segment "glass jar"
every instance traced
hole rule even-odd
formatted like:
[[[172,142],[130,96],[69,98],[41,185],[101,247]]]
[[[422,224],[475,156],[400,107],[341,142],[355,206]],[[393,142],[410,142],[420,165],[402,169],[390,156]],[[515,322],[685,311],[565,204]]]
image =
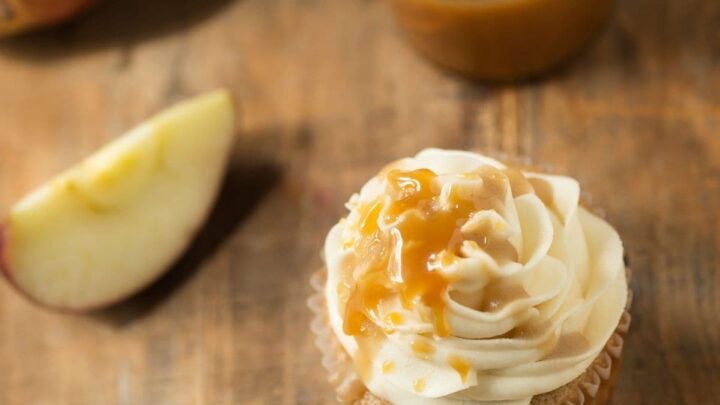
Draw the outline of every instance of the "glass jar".
[[[424,55],[437,64],[475,78],[502,81],[533,77],[557,66],[578,52],[599,32],[611,14],[613,0],[389,0],[395,15],[401,26],[406,32],[410,42]]]

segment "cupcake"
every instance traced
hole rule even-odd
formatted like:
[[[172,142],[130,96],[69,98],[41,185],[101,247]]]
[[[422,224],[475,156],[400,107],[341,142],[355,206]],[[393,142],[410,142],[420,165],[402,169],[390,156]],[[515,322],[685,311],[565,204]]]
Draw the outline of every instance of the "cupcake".
[[[350,213],[328,233],[324,249],[325,268],[312,279],[317,294],[309,301],[316,315],[312,327],[323,355],[323,363],[342,403],[412,405],[606,403],[617,368],[629,319],[626,309],[629,295],[622,243],[615,229],[580,202],[580,186],[571,178],[540,173],[528,167],[514,167],[477,153],[428,149],[415,156],[389,164],[346,203]]]

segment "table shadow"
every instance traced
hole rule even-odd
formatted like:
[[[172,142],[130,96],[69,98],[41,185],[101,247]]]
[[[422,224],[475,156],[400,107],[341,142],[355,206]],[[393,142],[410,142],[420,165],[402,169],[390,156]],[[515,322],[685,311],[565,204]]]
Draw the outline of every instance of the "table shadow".
[[[282,178],[280,168],[272,162],[252,160],[248,163],[237,159],[231,164],[214,207],[207,221],[183,255],[169,271],[152,285],[133,296],[110,307],[91,314],[94,318],[120,328],[146,316],[192,278],[234,232],[254,211],[257,206]]]
[[[46,62],[80,55],[85,53],[112,47],[131,48],[135,44],[174,33],[186,31],[195,25],[215,15],[237,0],[189,0],[185,1],[167,0],[105,0],[76,18],[54,27],[0,40],[0,53],[32,62]]]

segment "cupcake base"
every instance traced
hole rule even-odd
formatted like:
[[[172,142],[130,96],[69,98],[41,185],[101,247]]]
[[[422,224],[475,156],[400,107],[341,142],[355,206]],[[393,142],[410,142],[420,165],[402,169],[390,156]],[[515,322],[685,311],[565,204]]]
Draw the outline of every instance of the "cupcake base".
[[[322,364],[328,374],[328,379],[335,388],[337,399],[341,404],[366,405],[393,405],[388,402],[370,393],[354,370],[351,359],[340,344],[330,326],[327,314],[324,292],[327,270],[323,269],[311,276],[311,285],[314,292],[307,304],[314,313],[311,329],[315,336],[315,343],[322,353]],[[602,405],[608,403],[620,366],[624,339],[628,331],[631,319],[629,311],[632,300],[632,290],[628,289],[628,297],[625,310],[616,329],[597,358],[585,372],[573,381],[553,391],[532,397],[531,405],[552,405],[556,404],[579,405]],[[630,279],[630,269],[626,267],[626,277]]]

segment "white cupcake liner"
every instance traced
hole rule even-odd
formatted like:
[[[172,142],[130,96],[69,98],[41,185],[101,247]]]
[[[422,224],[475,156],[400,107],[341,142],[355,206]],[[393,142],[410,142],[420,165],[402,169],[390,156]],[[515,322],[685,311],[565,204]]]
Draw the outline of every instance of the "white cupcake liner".
[[[328,379],[335,389],[337,401],[341,404],[362,404],[362,398],[368,390],[354,369],[352,361],[340,344],[331,327],[328,319],[324,291],[326,279],[326,269],[321,269],[313,274],[310,280],[313,293],[308,300],[308,306],[314,314],[311,324],[311,329],[315,337],[315,344],[321,352],[322,356],[321,362],[328,375]],[[610,385],[614,373],[617,373],[626,335],[631,322],[630,308],[632,301],[632,290],[628,289],[628,295],[626,307],[614,332],[599,355],[587,370],[580,383],[576,385],[575,392],[566,395],[564,405],[584,405],[595,404],[601,389],[606,389],[605,398],[609,396],[612,389]],[[629,280],[630,271],[627,267],[626,274]]]

